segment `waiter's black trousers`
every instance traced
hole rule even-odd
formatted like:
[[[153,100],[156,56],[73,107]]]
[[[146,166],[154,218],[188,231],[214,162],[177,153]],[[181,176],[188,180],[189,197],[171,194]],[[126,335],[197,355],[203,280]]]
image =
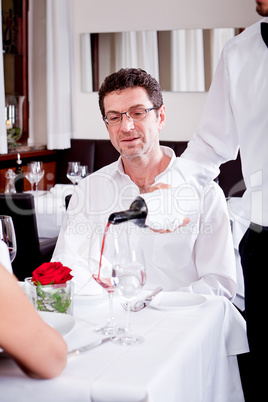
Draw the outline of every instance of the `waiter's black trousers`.
[[[268,227],[262,227],[258,225],[251,224],[241,241],[239,248],[241,259],[241,263],[243,270],[245,290],[245,316],[247,324],[247,333],[250,351],[250,369],[248,381],[253,381],[254,385],[254,390],[261,393],[262,399],[259,400],[265,400],[268,394],[268,371],[267,367],[268,359],[268,328],[267,330],[268,319],[267,309],[268,297]],[[260,399],[255,399],[256,402]]]

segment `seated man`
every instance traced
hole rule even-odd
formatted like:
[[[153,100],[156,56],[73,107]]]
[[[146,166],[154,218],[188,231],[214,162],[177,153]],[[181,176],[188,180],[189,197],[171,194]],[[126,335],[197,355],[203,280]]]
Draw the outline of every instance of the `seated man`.
[[[101,290],[92,278],[92,273],[98,269],[102,239],[108,218],[111,213],[128,209],[132,201],[141,194],[147,203],[149,211],[146,223],[150,228],[140,230],[139,241],[144,250],[147,279],[145,288],[150,289],[156,286],[160,286],[169,291],[183,291],[207,294],[223,295],[230,299],[235,296],[236,285],[235,261],[229,221],[225,199],[223,193],[217,184],[213,182],[203,186],[197,183],[198,172],[204,173],[203,169],[196,163],[175,157],[173,150],[159,145],[159,132],[165,125],[166,113],[160,88],[157,81],[144,71],[139,69],[122,69],[106,78],[99,91],[99,104],[103,119],[113,145],[120,154],[119,160],[97,171],[81,181],[73,195],[65,218],[52,260],[67,264],[73,271],[76,293],[85,294]]]

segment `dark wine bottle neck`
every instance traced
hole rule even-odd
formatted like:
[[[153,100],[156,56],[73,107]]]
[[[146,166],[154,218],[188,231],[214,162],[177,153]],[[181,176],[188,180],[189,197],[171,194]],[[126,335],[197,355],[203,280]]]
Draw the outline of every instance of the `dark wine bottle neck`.
[[[118,212],[112,213],[109,218],[109,223],[116,225],[124,222],[132,220],[136,224],[141,227],[146,227],[145,222],[147,215],[148,211],[145,202],[141,197],[137,197],[131,205],[129,210]]]

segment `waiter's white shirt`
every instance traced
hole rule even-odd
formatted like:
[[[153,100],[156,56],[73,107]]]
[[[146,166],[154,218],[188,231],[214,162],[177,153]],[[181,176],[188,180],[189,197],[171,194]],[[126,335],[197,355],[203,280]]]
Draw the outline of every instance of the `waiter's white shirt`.
[[[236,285],[236,272],[234,254],[227,208],[222,190],[213,181],[205,186],[196,185],[197,172],[202,173],[199,165],[176,157],[171,148],[161,147],[171,158],[168,168],[156,178],[155,183],[164,183],[172,185],[170,190],[162,190],[140,195],[146,200],[149,212],[146,223],[155,229],[165,228],[174,231],[167,233],[156,233],[148,228],[139,229],[134,223],[129,229],[133,234],[136,230],[139,246],[144,249],[147,281],[144,288],[150,289],[156,286],[163,286],[165,290],[179,290],[198,293],[223,295],[231,299],[235,295]],[[111,213],[128,209],[133,200],[140,194],[139,189],[124,172],[121,157],[119,160],[95,172],[80,182],[71,199],[59,236],[52,260],[61,262],[73,270],[76,294],[92,294],[101,292],[101,288],[90,275],[98,270],[102,240],[108,218]],[[103,261],[109,260],[109,250],[111,244],[107,237]],[[186,226],[175,230],[187,217],[190,221]]]
[[[241,212],[241,218],[245,220],[247,227],[250,221],[268,227],[268,111],[267,107],[268,95],[268,49],[263,40],[260,33],[260,22],[268,22],[268,18],[264,18],[248,28],[239,35],[232,39],[225,45],[210,88],[201,120],[197,130],[182,157],[194,160],[213,172],[210,178],[216,177],[218,170],[218,165],[231,159],[235,159],[239,148],[241,155],[243,176],[247,189],[243,196]]]
[[[13,273],[12,267],[11,265],[9,252],[6,244],[1,240],[0,241],[0,264],[6,268],[10,273]]]

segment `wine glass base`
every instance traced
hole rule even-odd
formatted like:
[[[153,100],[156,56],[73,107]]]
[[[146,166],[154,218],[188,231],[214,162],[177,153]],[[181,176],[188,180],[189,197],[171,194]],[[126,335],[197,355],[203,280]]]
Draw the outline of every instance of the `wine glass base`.
[[[96,328],[96,332],[103,335],[110,336],[115,336],[123,334],[125,331],[125,329],[123,328],[110,326],[108,325],[103,326],[105,327]]]
[[[140,336],[130,334],[126,334],[114,338],[113,337],[112,342],[126,346],[134,344],[139,344],[143,342],[144,340],[144,338]]]

